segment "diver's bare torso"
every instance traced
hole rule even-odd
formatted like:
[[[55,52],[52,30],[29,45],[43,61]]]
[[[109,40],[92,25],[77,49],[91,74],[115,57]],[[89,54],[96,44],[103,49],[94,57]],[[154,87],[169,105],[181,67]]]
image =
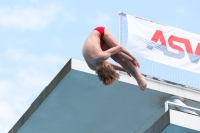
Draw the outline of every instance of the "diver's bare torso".
[[[85,60],[90,68],[90,69],[95,70],[96,70],[96,69],[99,64],[103,59],[101,59],[99,55],[100,55],[101,52],[103,52],[100,45],[100,34],[96,31],[95,30],[91,32],[91,33],[86,40],[83,46],[82,51],[83,55],[85,59]]]

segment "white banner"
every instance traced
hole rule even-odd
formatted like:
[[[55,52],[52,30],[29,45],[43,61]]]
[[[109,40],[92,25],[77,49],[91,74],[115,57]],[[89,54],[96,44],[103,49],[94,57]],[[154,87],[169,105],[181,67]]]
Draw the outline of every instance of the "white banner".
[[[199,35],[192,33],[173,27],[160,24],[142,19],[131,16],[126,14],[128,25],[128,39],[127,43],[125,47],[134,55],[137,55],[150,60],[178,68],[190,71],[197,73],[200,73],[200,35]]]

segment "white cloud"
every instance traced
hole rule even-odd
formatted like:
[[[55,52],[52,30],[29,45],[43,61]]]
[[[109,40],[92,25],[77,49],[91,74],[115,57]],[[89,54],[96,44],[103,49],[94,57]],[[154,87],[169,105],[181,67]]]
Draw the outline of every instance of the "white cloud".
[[[21,87],[28,88],[28,87],[31,88],[30,85],[34,85],[34,88],[38,88],[40,89],[45,87],[51,79],[52,78],[52,74],[56,74],[60,68],[60,65],[62,65],[66,62],[64,58],[60,56],[46,53],[41,55],[35,55],[31,53],[24,49],[9,48],[6,53],[6,55],[7,59],[16,63],[15,67],[13,67],[11,71],[11,68],[9,71],[15,72],[15,79]]]
[[[106,14],[102,13],[97,13],[95,17],[94,18],[90,18],[89,21],[89,23],[97,25],[110,25],[112,20],[111,17]]]
[[[44,28],[50,24],[55,18],[57,14],[61,11],[61,7],[57,6],[53,4],[49,4],[49,5],[43,7],[37,8],[32,7],[24,8],[17,7],[13,8],[9,8],[7,7],[0,8],[0,25],[1,25],[8,28],[19,28],[25,30],[25,29],[32,30],[36,30]]]
[[[5,133],[9,131],[10,130],[10,126],[11,124],[13,125],[14,123],[10,121],[7,120],[17,120],[17,115],[15,111],[12,111],[15,109],[9,104],[8,104],[5,102],[0,101],[0,107],[1,105],[0,114],[0,120],[1,120],[0,124],[0,128],[1,132]]]
[[[19,68],[16,73],[15,76],[17,83],[18,81],[19,86],[21,86],[23,88],[28,88],[34,92],[38,92],[41,91],[42,88],[45,88],[51,80],[52,77],[50,75],[46,74],[41,70],[39,70],[36,68],[32,66],[33,67],[23,68]],[[33,87],[29,85],[34,85],[34,87]],[[53,69],[55,69],[54,67]]]
[[[25,49],[12,48],[8,48],[6,52],[6,57],[11,60],[19,63],[28,63],[33,65],[46,67],[51,66],[49,67],[54,66],[56,66],[64,62],[65,60],[64,58],[60,56],[47,53],[46,53],[42,55],[35,55],[31,53]]]
[[[6,60],[10,60],[8,61],[13,62],[14,66],[13,67],[5,68],[4,67],[4,72],[7,73],[13,73],[12,76],[17,83],[17,84],[23,88],[40,88],[38,89],[44,88],[55,75],[62,67],[66,62],[66,59],[58,55],[51,54],[47,53],[45,53],[41,55],[35,55],[24,49],[10,48],[6,51]],[[33,85],[34,87],[31,86]]]
[[[1,80],[0,83],[0,96],[1,98],[6,96],[6,95],[8,91],[8,90],[12,88],[12,82],[10,81],[5,80]]]
[[[30,105],[26,103],[27,99],[29,99],[30,95],[23,95],[23,93],[20,94],[19,92],[22,92],[19,90],[19,86],[17,84],[13,84],[13,81],[9,80],[1,80],[0,83],[0,120],[0,131],[3,132],[8,132],[15,123],[24,112],[29,106]]]
[[[23,114],[28,108],[33,101],[39,94],[50,82],[58,72],[65,63],[65,59],[63,57],[56,55],[47,53],[39,55],[35,55],[31,53],[25,49],[9,48],[5,54],[5,59],[11,62],[16,65],[1,68],[3,69],[5,75],[9,76],[8,79],[4,78],[4,80],[0,80],[0,132],[8,132],[11,128]]]

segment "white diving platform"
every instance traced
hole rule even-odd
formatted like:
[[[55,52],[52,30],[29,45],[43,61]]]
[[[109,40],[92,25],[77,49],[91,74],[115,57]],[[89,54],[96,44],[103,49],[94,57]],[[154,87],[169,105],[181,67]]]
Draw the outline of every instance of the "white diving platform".
[[[8,133],[134,133],[141,133],[145,132],[152,133],[160,132],[165,133],[171,133],[172,130],[174,133],[179,133],[174,131],[176,128],[180,129],[185,129],[189,131],[200,132],[199,116],[193,115],[170,109],[165,112],[165,102],[171,97],[175,95],[184,98],[184,103],[189,106],[200,109],[200,90],[172,84],[160,80],[156,80],[147,76],[146,78],[148,85],[146,91],[141,91],[137,85],[135,79],[123,72],[119,72],[120,76],[119,81],[108,87],[103,85],[98,79],[94,71],[90,70],[85,62],[77,59],[71,59],[34,101],[30,107]],[[185,124],[180,122],[185,121]],[[185,118],[189,118],[186,121]]]

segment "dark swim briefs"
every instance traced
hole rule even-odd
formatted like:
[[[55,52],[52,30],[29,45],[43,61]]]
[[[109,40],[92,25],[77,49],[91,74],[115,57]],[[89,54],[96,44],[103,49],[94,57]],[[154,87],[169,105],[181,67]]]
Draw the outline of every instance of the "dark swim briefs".
[[[96,27],[94,30],[98,31],[100,34],[101,35],[100,40],[100,44],[102,44],[106,42],[103,40],[104,32],[105,27],[98,26],[100,27]]]

